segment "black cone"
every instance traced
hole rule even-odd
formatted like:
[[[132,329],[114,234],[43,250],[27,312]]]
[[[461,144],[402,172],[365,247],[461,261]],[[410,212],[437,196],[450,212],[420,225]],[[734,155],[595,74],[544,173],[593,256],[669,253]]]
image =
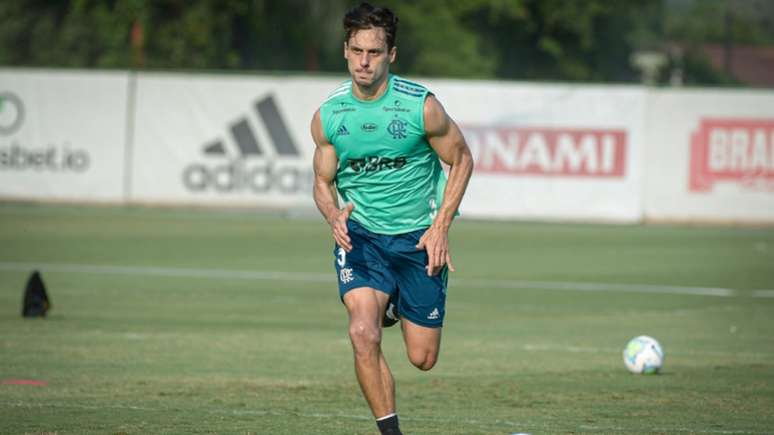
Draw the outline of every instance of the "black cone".
[[[36,269],[30,277],[27,283],[24,295],[23,309],[22,313],[24,317],[45,317],[47,312],[51,307],[44,283],[40,274]]]

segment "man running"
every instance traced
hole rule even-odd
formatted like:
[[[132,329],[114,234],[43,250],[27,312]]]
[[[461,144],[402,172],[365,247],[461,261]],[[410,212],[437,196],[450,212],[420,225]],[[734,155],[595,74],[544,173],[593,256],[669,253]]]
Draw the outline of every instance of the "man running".
[[[448,246],[448,230],[460,204],[473,168],[472,155],[459,129],[435,97],[423,86],[388,73],[396,57],[395,41],[398,19],[390,10],[363,3],[345,13],[343,21],[346,36],[344,52],[351,78],[336,89],[313,115],[311,133],[316,145],[314,157],[314,197],[317,207],[330,225],[335,243],[334,254],[340,295],[349,315],[349,332],[354,354],[356,377],[382,434],[401,434],[396,413],[394,380],[381,349],[382,328],[400,321],[409,361],[420,370],[430,370],[436,363],[439,353],[446,298],[447,271],[454,271]],[[448,181],[440,162],[450,165]],[[339,209],[339,194],[344,206]]]

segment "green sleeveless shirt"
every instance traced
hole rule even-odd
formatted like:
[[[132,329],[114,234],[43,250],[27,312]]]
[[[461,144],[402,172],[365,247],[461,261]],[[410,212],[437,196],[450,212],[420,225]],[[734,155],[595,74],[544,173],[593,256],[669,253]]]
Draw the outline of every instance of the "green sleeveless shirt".
[[[338,165],[335,182],[339,194],[345,202],[352,202],[355,206],[351,218],[374,233],[391,235],[409,232],[430,226],[442,202],[446,179],[438,157],[425,138],[423,111],[428,90],[423,86],[390,74],[386,91],[380,98],[370,101],[358,100],[352,93],[352,81],[347,81],[334,91],[319,109],[324,135],[334,147],[338,158]]]

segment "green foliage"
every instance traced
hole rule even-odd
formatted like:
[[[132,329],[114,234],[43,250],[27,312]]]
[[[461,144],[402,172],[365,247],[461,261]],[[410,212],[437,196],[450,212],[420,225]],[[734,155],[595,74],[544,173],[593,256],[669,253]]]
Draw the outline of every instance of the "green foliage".
[[[724,43],[728,37],[736,44],[753,45],[767,45],[774,44],[774,2],[767,0],[669,0],[671,6],[670,13],[665,18],[665,25],[667,37],[671,40],[694,44],[707,43]]]
[[[685,83],[688,85],[705,85],[728,86],[737,86],[741,84],[738,81],[724,72],[714,68],[703,54],[695,47],[690,47],[682,57],[681,62],[681,67],[686,71],[685,76]]]
[[[459,25],[459,15],[455,15],[455,8],[443,7],[443,1],[434,1],[420,2],[404,1],[394,3],[394,10],[400,18],[398,40],[399,55],[396,70],[419,75],[457,77],[493,77],[495,72],[495,59],[482,49],[480,36],[472,29]]]
[[[130,12],[136,8],[137,1],[123,0],[108,2],[93,0],[75,0],[68,2],[49,2],[41,0],[27,1],[10,1],[0,3],[0,51],[0,64],[15,65],[80,67],[114,67],[127,66],[129,62],[128,41],[127,36],[131,23]]]
[[[738,45],[763,46],[774,44],[774,3],[766,0],[667,0],[671,11],[664,19],[664,29],[665,39],[680,48],[680,55],[671,60],[683,69],[686,83],[697,85],[740,85],[741,83],[724,71],[713,68],[703,51],[704,44],[726,45],[731,48]]]
[[[403,74],[468,78],[492,78],[610,82],[631,82],[640,79],[629,63],[634,50],[665,50],[672,42],[695,48],[706,42],[722,42],[729,38],[739,44],[774,44],[774,3],[758,0],[410,0],[386,0],[382,3],[394,9],[400,18],[398,37],[399,57],[394,69]],[[0,6],[0,65],[16,65],[106,68],[288,70],[343,72],[341,18],[352,2],[343,0],[286,0],[65,0],[54,2],[42,0],[4,0]],[[683,66],[690,81],[698,83],[723,83],[729,81],[702,66],[698,50],[694,49]],[[142,47],[132,47],[132,26],[142,30]]]
[[[234,0],[224,1],[210,0],[191,2],[168,0],[147,3],[146,10],[147,15],[142,22],[147,43],[147,66],[165,68],[210,68],[217,65],[223,68],[231,68],[239,66],[239,57],[231,42],[233,17],[244,16],[246,9],[241,1]]]

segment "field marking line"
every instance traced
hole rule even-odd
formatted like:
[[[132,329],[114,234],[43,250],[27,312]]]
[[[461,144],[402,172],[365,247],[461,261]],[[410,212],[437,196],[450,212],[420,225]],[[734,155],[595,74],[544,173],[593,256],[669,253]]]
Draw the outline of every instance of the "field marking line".
[[[303,272],[233,270],[221,269],[205,269],[101,265],[57,263],[0,262],[0,270],[11,271],[30,271],[37,269],[52,272],[153,276],[218,279],[266,280],[331,283],[335,280],[334,274]],[[731,297],[737,294],[737,290],[724,288],[658,285],[644,284],[620,284],[585,282],[562,282],[459,278],[452,280],[455,284],[468,287],[482,288],[541,290],[595,291],[706,296]]]
[[[328,282],[334,279],[332,274],[300,272],[265,271],[253,271],[218,269],[203,269],[156,267],[144,267],[100,265],[54,263],[6,262],[0,262],[0,270],[19,271],[30,271],[37,269],[45,271],[69,273],[110,274],[122,275],[157,276],[191,278],[228,279],[253,280],[284,280],[314,282]]]
[[[563,290],[582,291],[605,291],[643,293],[654,293],[688,295],[714,296],[727,297],[734,296],[736,292],[734,289],[707,287],[676,286],[641,284],[620,284],[585,282],[563,282],[541,281],[498,280],[486,279],[460,279],[454,281],[460,284],[475,287],[491,287],[509,289]]]
[[[767,289],[763,290],[756,290],[752,291],[752,297],[761,298],[774,298],[774,290],[770,290]]]

